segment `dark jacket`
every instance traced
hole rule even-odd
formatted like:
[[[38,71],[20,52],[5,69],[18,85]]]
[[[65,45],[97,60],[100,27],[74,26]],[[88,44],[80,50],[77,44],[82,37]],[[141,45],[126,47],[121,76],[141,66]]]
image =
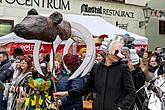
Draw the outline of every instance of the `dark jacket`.
[[[2,61],[0,65],[0,80],[4,83],[6,83],[11,77],[12,72],[11,72],[9,68],[11,66],[11,62],[10,64],[9,59],[5,59],[7,60]],[[0,110],[6,110],[7,108],[7,102],[3,100],[3,91],[0,91]]]
[[[132,71],[132,75],[135,87],[136,91],[142,87],[145,83],[145,81],[146,77],[144,73],[141,69],[142,68],[138,67],[136,69]]]
[[[145,83],[146,77],[144,73],[141,69],[141,67],[136,67],[136,69],[132,71],[132,75],[135,87],[136,91],[142,87],[144,84],[145,86]],[[142,89],[138,92],[137,91],[137,95],[135,96],[137,96],[135,101],[139,110],[147,110],[142,107],[146,106],[144,105],[144,101],[146,97],[146,94],[144,88]]]
[[[103,64],[95,64],[92,69],[90,75],[90,77],[85,84],[83,89],[72,90],[68,91],[69,95],[71,98],[75,98],[80,96],[86,94],[94,88],[95,88],[96,96],[96,98],[94,102],[94,106],[93,109],[96,110],[118,110],[117,106],[118,107],[119,107],[123,110],[129,110],[129,109],[134,102],[135,98],[135,90],[131,74],[129,70],[128,65],[120,61],[114,63],[110,66],[106,66]]]
[[[13,72],[8,68],[11,66],[10,60],[9,62],[9,59],[5,59],[7,60],[2,61],[0,65],[0,80],[4,83],[9,81],[12,76]]]
[[[79,77],[76,78],[71,80],[68,80],[70,76],[70,75],[67,74],[66,70],[62,70],[62,74],[61,72],[57,77],[59,81],[60,82],[56,84],[56,87],[57,91],[64,91],[73,90],[78,88],[82,88],[83,86],[83,79]],[[83,106],[82,99],[83,98],[71,99],[68,97],[65,97],[61,98],[62,102],[62,106],[61,108],[65,110],[83,110]]]

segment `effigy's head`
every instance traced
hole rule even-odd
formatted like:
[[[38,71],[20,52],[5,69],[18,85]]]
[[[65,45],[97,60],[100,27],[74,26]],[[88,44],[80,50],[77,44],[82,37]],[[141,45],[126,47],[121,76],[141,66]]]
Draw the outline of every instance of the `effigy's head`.
[[[50,42],[54,41],[57,35],[61,35],[59,36],[62,37],[64,38],[61,40],[66,40],[68,37],[69,36],[70,38],[71,32],[71,27],[69,23],[69,22],[63,20],[63,17],[61,13],[57,12],[52,13],[49,17],[42,16],[38,14],[38,12],[34,9],[30,9],[32,10],[28,11],[27,16],[18,24],[14,27],[14,33],[20,37],[31,40],[32,39],[41,40],[46,42]],[[60,26],[63,22],[64,24],[67,29],[63,29],[64,28]],[[63,37],[64,35],[64,34],[68,35],[65,37]],[[67,30],[67,33],[66,31]]]
[[[34,91],[38,91],[43,92],[41,91],[46,91],[50,88],[51,84],[51,81],[45,81],[44,79],[40,78],[38,78],[34,80],[33,78],[29,78],[28,80],[28,84]]]

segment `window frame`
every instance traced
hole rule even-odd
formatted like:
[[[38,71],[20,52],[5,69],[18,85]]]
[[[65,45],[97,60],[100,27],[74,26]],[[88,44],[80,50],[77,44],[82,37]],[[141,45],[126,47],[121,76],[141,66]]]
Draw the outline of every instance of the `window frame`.
[[[159,35],[165,35],[165,24],[165,20],[159,20]],[[164,27],[164,29],[161,30],[161,27]],[[162,26],[160,25],[163,24]],[[161,23],[162,22],[164,23]],[[164,30],[164,31],[163,32],[163,30]]]
[[[12,27],[10,31],[11,33],[13,31],[14,25],[14,20],[2,19],[0,19],[0,24],[10,24]],[[0,37],[2,36],[4,35],[0,35]]]

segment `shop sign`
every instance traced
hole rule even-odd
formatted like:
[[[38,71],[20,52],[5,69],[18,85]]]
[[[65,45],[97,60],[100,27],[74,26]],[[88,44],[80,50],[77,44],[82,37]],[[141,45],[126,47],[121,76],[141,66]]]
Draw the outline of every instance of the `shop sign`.
[[[83,13],[85,15],[101,15],[114,16],[119,17],[130,18],[134,18],[134,12],[121,10],[110,9],[108,8],[103,8],[103,6],[93,7],[95,6],[90,6],[87,4],[82,4],[81,7],[81,13]]]
[[[34,7],[35,6],[43,8],[58,9],[66,10],[70,10],[70,1],[58,0],[0,0],[0,3],[15,4],[19,5],[20,6],[29,6]]]

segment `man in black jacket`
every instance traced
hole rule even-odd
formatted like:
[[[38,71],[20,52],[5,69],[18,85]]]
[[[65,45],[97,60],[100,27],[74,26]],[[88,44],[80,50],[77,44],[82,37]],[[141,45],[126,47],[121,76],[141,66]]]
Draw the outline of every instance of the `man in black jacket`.
[[[9,62],[8,54],[5,52],[0,52],[0,81],[3,83],[9,82],[11,77],[12,77],[12,72],[9,68],[11,65],[10,60]],[[6,108],[7,106],[7,102],[3,100],[3,90],[1,90],[0,93],[0,110],[4,110],[8,109]]]
[[[122,47],[120,43],[120,42],[115,41],[117,42],[113,42],[113,44],[109,45],[109,52],[108,52],[106,57],[106,61],[101,63],[102,64],[95,64],[92,69],[90,73],[90,77],[89,78],[82,89],[71,90],[67,91],[54,93],[54,95],[55,97],[60,96],[60,97],[65,96],[70,96],[67,98],[76,98],[88,93],[89,92],[93,90],[93,88],[95,88],[96,96],[96,98],[93,105],[93,110],[129,110],[132,104],[134,104],[135,98],[135,90],[132,78],[128,65],[121,61],[121,58],[125,57],[121,54],[121,49]]]

